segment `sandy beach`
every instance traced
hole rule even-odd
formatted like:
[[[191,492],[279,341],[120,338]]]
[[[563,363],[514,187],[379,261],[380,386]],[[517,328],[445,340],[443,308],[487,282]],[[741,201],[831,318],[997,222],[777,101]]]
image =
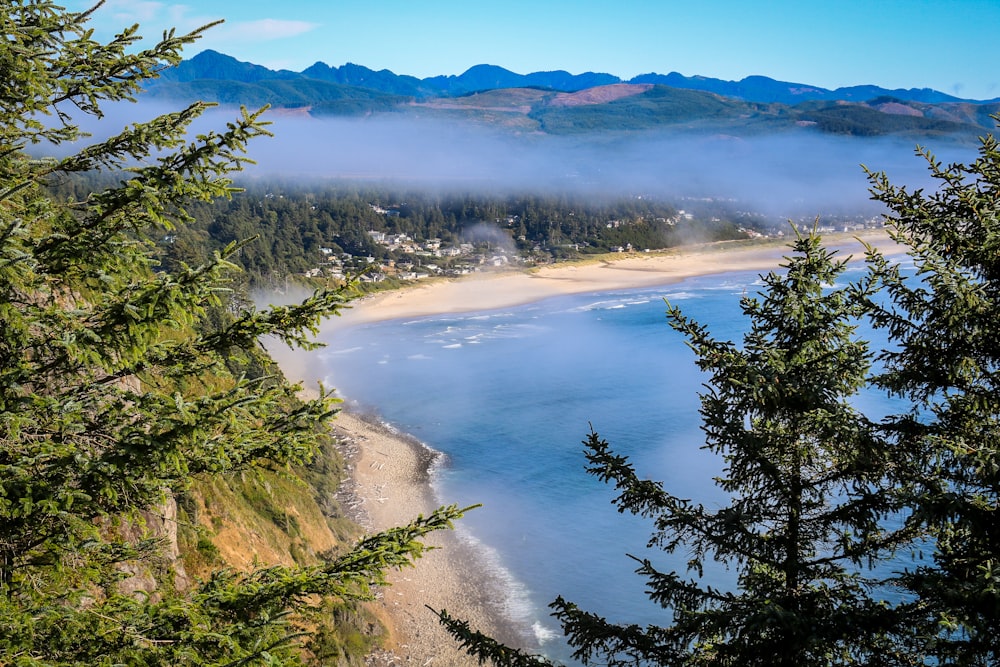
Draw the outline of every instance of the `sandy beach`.
[[[475,274],[460,279],[433,281],[404,289],[381,293],[358,300],[341,317],[330,320],[327,326],[331,331],[339,326],[444,313],[468,312],[515,306],[561,295],[667,285],[690,277],[735,271],[755,270],[766,271],[777,268],[791,252],[786,241],[770,240],[761,243],[726,242],[689,246],[662,252],[625,254],[577,263],[563,263],[545,266],[531,271],[508,270]],[[903,252],[881,229],[858,233],[827,235],[823,241],[845,258],[863,259],[865,249],[862,242],[873,245],[888,255]]]
[[[619,259],[544,267],[533,272],[513,271],[419,285],[358,300],[341,316],[324,323],[324,335],[341,327],[382,320],[509,307],[560,295],[665,285],[693,276],[744,270],[767,271],[778,267],[791,252],[786,244],[751,245],[711,244],[664,253],[632,254]],[[371,658],[371,665],[445,665],[458,667],[479,664],[459,650],[425,605],[449,611],[452,615],[469,620],[472,626],[514,645],[531,648],[528,629],[513,627],[501,611],[503,596],[499,582],[489,579],[473,548],[460,539],[460,531],[434,535],[430,543],[440,547],[418,561],[416,567],[394,573],[378,607],[391,633],[387,651]],[[342,411],[333,424],[353,468],[349,502],[365,529],[373,531],[395,526],[450,502],[448,498],[435,498],[429,482],[433,455],[420,443],[361,416]],[[318,383],[307,353],[271,350],[288,379],[310,388]],[[839,257],[863,258],[864,247],[854,236],[827,237],[828,247],[839,249]],[[858,237],[889,255],[901,252],[883,232],[870,232]]]

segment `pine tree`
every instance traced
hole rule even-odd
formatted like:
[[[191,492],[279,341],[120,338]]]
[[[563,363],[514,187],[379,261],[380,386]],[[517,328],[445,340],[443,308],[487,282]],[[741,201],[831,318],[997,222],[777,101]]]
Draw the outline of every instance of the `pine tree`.
[[[235,244],[204,264],[167,271],[157,265],[155,241],[187,222],[186,203],[230,196],[234,191],[229,175],[242,167],[246,142],[268,133],[260,113],[244,111],[223,130],[190,137],[190,126],[208,107],[199,103],[130,127],[62,158],[43,157],[56,148],[86,141],[78,119],[101,116],[106,104],[133,100],[144,80],[179,61],[181,49],[202,32],[179,36],[169,32],[151,48],[139,49],[137,25],[126,29],[108,43],[96,42],[86,25],[90,13],[71,13],[47,0],[21,0],[0,6],[4,35],[0,50],[0,412],[0,664],[71,664],[214,665],[295,663],[301,657],[295,611],[316,595],[351,600],[370,599],[390,569],[410,564],[425,549],[420,538],[462,514],[456,507],[444,508],[409,525],[367,538],[334,560],[309,568],[273,567],[245,573],[222,571],[188,590],[175,590],[166,581],[152,596],[126,593],[124,562],[156,562],[162,549],[156,538],[129,542],[112,529],[189,487],[193,478],[307,461],[316,447],[317,430],[335,411],[329,395],[301,404],[283,378],[240,378],[229,373],[233,359],[255,354],[264,335],[307,348],[321,318],[337,313],[348,296],[346,291],[321,291],[297,306],[237,312],[223,327],[204,326],[208,313],[224,304]],[[115,175],[117,184],[79,199],[54,198],[48,188],[76,174],[97,170]]]
[[[992,134],[982,138],[977,159],[971,163],[942,165],[931,153],[919,148],[937,188],[928,192],[893,185],[885,174],[868,172],[874,198],[889,207],[888,224],[893,238],[908,247],[916,272],[910,276],[872,249],[871,264],[889,299],[871,303],[873,319],[897,345],[883,356],[886,370],[876,379],[879,385],[909,401],[910,409],[890,420],[889,431],[899,447],[914,453],[908,476],[902,481],[911,492],[912,526],[931,532],[930,558],[911,567],[905,581],[919,602],[913,606],[923,621],[922,629],[940,665],[1000,665],[1000,388],[1000,149]]]

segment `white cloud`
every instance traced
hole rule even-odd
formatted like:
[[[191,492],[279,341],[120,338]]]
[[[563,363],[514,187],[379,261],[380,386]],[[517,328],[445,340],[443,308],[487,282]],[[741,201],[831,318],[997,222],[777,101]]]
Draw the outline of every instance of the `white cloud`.
[[[140,34],[149,39],[155,39],[165,30],[175,28],[180,35],[217,20],[222,17],[200,14],[190,5],[179,3],[160,2],[155,0],[107,0],[103,6],[91,16],[89,27],[94,28],[97,33],[106,37],[136,23],[140,24]],[[77,1],[68,3],[70,9],[77,10],[89,9],[93,4],[92,0]]]
[[[294,37],[314,30],[320,24],[304,21],[272,19],[260,19],[262,20],[232,23],[220,29],[220,33],[224,32],[226,41],[264,41]]]
[[[128,25],[134,23],[143,23],[159,19],[165,7],[164,3],[152,1],[108,0],[100,11],[108,11],[112,20],[123,25]]]

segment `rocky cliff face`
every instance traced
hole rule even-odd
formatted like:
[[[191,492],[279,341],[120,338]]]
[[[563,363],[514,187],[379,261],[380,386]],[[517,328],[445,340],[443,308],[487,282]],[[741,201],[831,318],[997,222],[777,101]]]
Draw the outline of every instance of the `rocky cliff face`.
[[[177,590],[184,590],[190,586],[191,581],[186,572],[179,547],[178,532],[178,506],[172,495],[168,495],[161,505],[150,510],[139,512],[137,518],[123,522],[119,530],[121,537],[131,543],[136,544],[143,540],[154,539],[159,543],[160,557],[152,567],[148,562],[133,561],[122,564],[119,569],[128,576],[117,584],[120,591],[127,594],[140,593],[154,595],[164,578],[170,579]]]

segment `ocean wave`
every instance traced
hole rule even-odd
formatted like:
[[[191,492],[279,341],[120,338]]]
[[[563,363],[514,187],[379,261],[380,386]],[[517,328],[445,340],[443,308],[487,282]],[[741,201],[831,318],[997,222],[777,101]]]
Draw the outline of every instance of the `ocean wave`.
[[[486,321],[501,318],[509,318],[514,316],[513,312],[504,310],[506,311],[492,312],[467,316],[461,319],[469,321]]]
[[[427,316],[403,322],[405,326],[435,325],[444,327],[443,333],[450,333],[455,329],[460,329],[467,326],[498,319],[505,319],[515,317],[516,313],[509,310],[502,311],[474,312],[466,314],[460,313],[447,313]]]
[[[620,300],[617,299],[613,300],[602,300],[579,306],[570,309],[565,312],[576,313],[589,312],[597,310],[605,310],[622,308],[625,306]]]
[[[507,339],[516,338],[523,338],[537,335],[549,329],[536,325],[523,323],[521,324],[499,324],[489,331],[484,333],[483,339],[496,338],[503,338]]]
[[[485,575],[480,580],[480,584],[486,587],[500,614],[515,627],[526,633],[530,632],[541,644],[557,637],[558,633],[543,626],[537,615],[535,606],[532,602],[529,589],[504,563],[499,551],[481,540],[459,521],[453,532],[459,542],[470,551],[481,565],[480,569]],[[442,503],[441,483],[450,466],[450,460],[447,454],[437,450],[409,435],[433,454],[427,469],[430,486],[437,503]]]
[[[543,641],[535,630],[535,626],[541,627],[541,622],[536,616],[528,587],[515,576],[511,570],[504,565],[499,551],[483,542],[459,523],[455,530],[456,537],[479,558],[487,575],[486,579],[496,588],[493,598],[501,614],[516,627],[531,628],[532,633],[539,641]],[[437,487],[434,483],[435,477],[432,470],[432,486]],[[549,640],[559,635],[553,633]]]
[[[320,355],[321,360],[325,358],[328,358],[334,355],[342,355],[354,353],[364,349],[362,346],[353,346],[353,347],[338,349],[334,349],[326,348]]]
[[[531,627],[533,634],[540,645],[543,645],[561,636],[558,630],[544,626],[541,621],[535,621]]]
[[[434,331],[423,335],[421,339],[422,343],[448,349],[455,349],[466,343],[473,344],[479,344],[495,340],[505,340],[525,338],[536,336],[548,330],[548,327],[525,323],[509,323],[505,322],[492,324],[474,323],[469,323],[465,326],[451,326],[448,331]]]

